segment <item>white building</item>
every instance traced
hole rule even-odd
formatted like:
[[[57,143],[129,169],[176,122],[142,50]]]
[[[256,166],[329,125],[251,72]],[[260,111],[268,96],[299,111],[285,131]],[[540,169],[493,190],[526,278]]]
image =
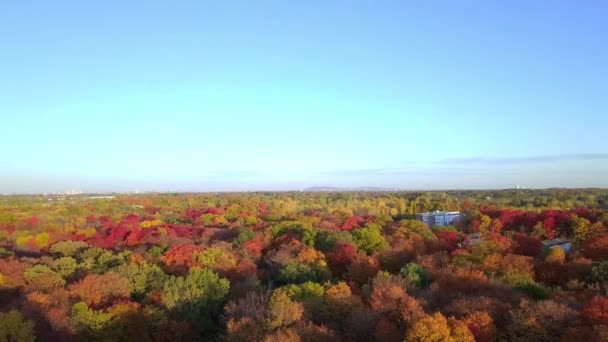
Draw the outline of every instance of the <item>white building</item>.
[[[417,214],[417,218],[423,222],[429,227],[438,226],[446,226],[451,225],[463,216],[457,211],[450,212],[444,211],[435,211],[431,212],[421,213]]]
[[[550,240],[545,240],[542,242],[544,250],[553,249],[559,247],[567,254],[571,252],[572,248],[572,245],[570,241],[565,239],[559,238]]]

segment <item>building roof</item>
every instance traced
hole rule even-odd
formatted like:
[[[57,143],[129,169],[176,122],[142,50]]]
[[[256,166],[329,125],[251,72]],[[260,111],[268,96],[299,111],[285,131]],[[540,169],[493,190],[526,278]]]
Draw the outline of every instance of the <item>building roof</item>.
[[[434,212],[429,212],[417,213],[420,215],[458,215],[461,213],[458,211],[432,211]]]
[[[543,245],[547,247],[551,247],[552,246],[565,244],[570,242],[569,240],[561,238],[556,238],[558,239],[546,240],[542,241]]]

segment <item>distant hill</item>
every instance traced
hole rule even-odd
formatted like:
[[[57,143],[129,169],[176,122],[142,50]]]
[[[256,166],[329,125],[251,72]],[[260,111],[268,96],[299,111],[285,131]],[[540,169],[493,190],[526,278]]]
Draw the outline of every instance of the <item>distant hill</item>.
[[[353,188],[335,187],[310,187],[301,190],[307,192],[360,192],[358,191],[367,192],[379,192],[394,191],[398,191],[399,189],[392,188],[370,187],[357,187]]]

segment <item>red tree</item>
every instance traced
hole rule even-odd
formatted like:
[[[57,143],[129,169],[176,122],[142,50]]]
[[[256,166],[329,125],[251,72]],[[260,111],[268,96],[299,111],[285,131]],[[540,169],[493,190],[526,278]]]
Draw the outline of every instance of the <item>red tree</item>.
[[[593,239],[588,239],[583,247],[583,254],[588,258],[595,260],[601,261],[608,260],[608,234],[604,234]]]
[[[542,250],[542,243],[540,239],[521,233],[516,233],[513,238],[516,244],[516,252],[519,254],[532,257],[536,257],[539,256]]]
[[[608,298],[599,296],[595,296],[588,302],[582,310],[581,315],[592,324],[608,324]]]

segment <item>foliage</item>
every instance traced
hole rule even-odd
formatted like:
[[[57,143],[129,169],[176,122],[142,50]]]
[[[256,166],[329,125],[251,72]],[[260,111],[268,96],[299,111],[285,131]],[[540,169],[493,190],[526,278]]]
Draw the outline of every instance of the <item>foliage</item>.
[[[320,250],[324,252],[332,251],[338,245],[344,245],[352,243],[353,239],[351,233],[347,231],[330,231],[322,230],[316,234],[315,243],[315,247]]]
[[[100,331],[108,326],[112,317],[111,314],[93,310],[84,302],[79,302],[74,304],[71,311],[71,318],[75,326],[80,329],[88,329],[92,331],[96,332]]]
[[[601,296],[594,296],[584,307],[581,312],[582,316],[593,324],[608,324],[608,298]]]
[[[211,247],[195,255],[196,264],[204,267],[208,267],[214,269],[227,269],[236,267],[237,263],[237,259],[232,255],[225,250],[218,247]]]
[[[187,320],[203,328],[209,328],[212,318],[217,316],[220,310],[224,300],[229,290],[230,284],[228,280],[221,278],[215,273],[207,269],[202,269],[198,267],[192,267],[185,277],[179,276],[180,277],[172,276],[165,283],[162,292],[162,299],[167,308],[172,311],[176,317]]]
[[[277,278],[278,282],[286,284],[293,283],[318,282],[323,282],[329,279],[330,274],[324,264],[318,265],[314,264],[312,265],[293,260],[287,263],[281,270]]]
[[[128,288],[131,295],[134,299],[142,299],[144,296],[152,291],[160,291],[162,288],[167,277],[167,275],[163,272],[161,268],[154,264],[146,263],[138,263],[130,262],[130,263],[122,265],[115,270],[127,279],[128,283]]]
[[[69,340],[166,341],[170,340],[287,341],[350,341],[385,340],[500,341],[607,340],[608,334],[606,287],[608,283],[608,191],[601,189],[525,190],[426,192],[324,192],[189,194],[119,194],[110,199],[91,199],[86,196],[0,196],[0,311],[4,316],[16,309],[23,315],[16,319],[4,319],[33,332],[32,321],[42,340]],[[428,228],[415,214],[435,210],[462,210],[466,215],[453,226]],[[568,256],[559,248],[542,251],[542,239],[564,238],[574,242]],[[479,233],[479,240],[466,237],[473,232]]]
[[[77,260],[71,257],[61,257],[53,261],[53,267],[56,272],[64,278],[67,278],[74,274],[78,268]]]
[[[25,270],[24,276],[30,286],[34,289],[43,290],[47,290],[58,287],[63,287],[66,283],[64,279],[56,272],[52,270],[52,269],[45,265],[38,264]]]
[[[409,237],[411,234],[415,234],[420,235],[424,239],[430,241],[435,241],[437,240],[436,236],[433,232],[427,225],[422,222],[418,220],[403,220],[398,224],[404,229],[399,229],[401,230],[397,231],[404,235]]]
[[[400,271],[400,275],[406,279],[410,283],[415,286],[419,288],[423,288],[429,285],[430,280],[430,276],[421,265],[412,262],[405,265]]]
[[[520,233],[516,233],[513,238],[516,244],[516,249],[518,254],[524,255],[526,256],[535,257],[539,256],[542,250],[542,244],[541,240],[535,237]]]
[[[0,247],[0,258],[6,258],[13,255],[14,253],[10,251],[5,249],[4,247]]]
[[[591,272],[592,277],[595,281],[604,282],[608,281],[608,261],[604,261],[592,267]]]
[[[379,251],[388,247],[387,243],[381,232],[381,228],[377,225],[369,224],[362,228],[357,229],[352,232],[353,239],[358,249],[366,252],[371,255],[374,252]]]
[[[576,313],[572,309],[565,305],[550,300],[546,300],[532,303],[528,302],[522,302],[517,310],[510,312],[510,322],[503,332],[504,337],[511,341],[547,341],[560,340],[568,324],[576,317]]]
[[[76,283],[71,285],[69,289],[72,295],[79,298],[88,305],[98,307],[111,303],[118,299],[127,298],[130,296],[129,283],[126,277],[114,272],[110,272],[100,275],[90,274],[86,276],[81,280]]]
[[[415,342],[465,342],[467,341],[474,342],[475,340],[473,336],[466,327],[464,327],[460,324],[453,323],[451,328],[447,320],[441,313],[436,313],[432,315],[427,315],[418,320],[415,321],[410,329],[409,329],[405,340]]]
[[[275,291],[270,298],[268,305],[269,311],[269,318],[267,324],[269,328],[274,329],[284,326],[287,326],[301,319],[303,314],[303,307],[300,303],[292,301],[286,293],[282,291]]]
[[[15,310],[12,310],[6,313],[0,313],[0,341],[31,342],[35,341],[34,324],[32,321],[26,320],[25,321],[21,313]]]
[[[54,254],[60,255],[66,257],[73,257],[82,250],[88,248],[88,244],[83,241],[75,241],[68,240],[64,241],[60,241],[53,244],[50,248],[50,252]]]
[[[255,234],[252,229],[248,228],[240,228],[237,236],[234,240],[233,243],[235,247],[240,248],[243,244],[244,243],[254,238]]]
[[[546,262],[563,264],[565,262],[565,258],[566,256],[564,251],[561,247],[557,246],[555,247],[550,249],[545,257]]]
[[[284,292],[290,298],[294,300],[302,301],[319,300],[323,297],[325,289],[321,284],[309,281],[301,284],[289,284],[279,289]]]

